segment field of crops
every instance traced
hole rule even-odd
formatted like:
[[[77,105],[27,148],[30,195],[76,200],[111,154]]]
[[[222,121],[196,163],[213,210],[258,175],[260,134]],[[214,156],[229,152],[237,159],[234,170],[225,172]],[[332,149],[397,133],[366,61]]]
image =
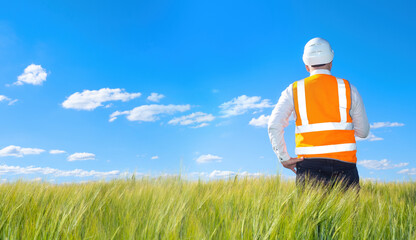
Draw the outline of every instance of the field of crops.
[[[416,182],[394,183],[361,182],[361,189],[358,195],[352,190],[344,192],[336,188],[330,191],[319,187],[296,188],[294,181],[281,179],[276,177],[236,178],[214,181],[191,181],[178,177],[150,178],[93,182],[78,184],[54,184],[38,182],[24,182],[4,183],[0,185],[0,239],[7,239],[416,239]]]

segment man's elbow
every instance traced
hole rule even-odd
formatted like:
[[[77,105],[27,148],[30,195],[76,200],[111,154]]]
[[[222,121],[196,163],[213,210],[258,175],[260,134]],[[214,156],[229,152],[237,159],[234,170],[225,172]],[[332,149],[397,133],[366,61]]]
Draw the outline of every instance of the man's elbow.
[[[367,138],[369,135],[369,130],[366,131],[356,135],[359,137],[362,138]]]
[[[365,136],[363,137],[365,138],[369,136],[370,130],[370,123],[369,125],[368,120],[366,126],[364,133]]]
[[[370,130],[370,126],[368,126],[370,125],[366,126],[366,128],[358,130],[356,128],[355,132],[355,135],[361,138],[365,138],[369,136]]]

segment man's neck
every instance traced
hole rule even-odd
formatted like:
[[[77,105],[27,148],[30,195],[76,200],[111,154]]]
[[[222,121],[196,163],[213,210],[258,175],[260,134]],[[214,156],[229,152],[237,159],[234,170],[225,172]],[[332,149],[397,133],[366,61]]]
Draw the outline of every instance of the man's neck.
[[[331,74],[330,70],[326,69],[311,69],[310,74],[310,76],[317,74],[322,74],[331,75]]]

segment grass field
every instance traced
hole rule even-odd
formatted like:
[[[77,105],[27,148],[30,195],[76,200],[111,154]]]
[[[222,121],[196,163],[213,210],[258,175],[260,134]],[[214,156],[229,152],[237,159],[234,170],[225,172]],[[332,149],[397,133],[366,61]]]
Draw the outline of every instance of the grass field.
[[[416,239],[416,182],[385,183],[361,182],[361,190],[358,196],[352,191],[343,192],[338,189],[328,191],[323,188],[307,187],[302,191],[296,189],[294,181],[283,180],[279,177],[239,178],[206,182],[202,181],[189,181],[176,177],[168,178],[150,178],[93,182],[78,184],[55,184],[24,181],[0,184],[0,239],[7,239]]]

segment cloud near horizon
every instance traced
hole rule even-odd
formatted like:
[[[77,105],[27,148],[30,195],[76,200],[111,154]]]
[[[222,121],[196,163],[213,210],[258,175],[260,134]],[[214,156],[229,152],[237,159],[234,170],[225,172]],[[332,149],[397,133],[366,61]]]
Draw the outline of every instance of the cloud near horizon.
[[[415,175],[416,175],[416,168],[412,168],[410,169],[403,169],[397,172],[399,174]]]
[[[104,172],[92,170],[88,171],[80,169],[70,170],[61,170],[53,168],[47,167],[36,167],[32,166],[24,167],[18,166],[0,165],[0,174],[4,174],[8,173],[13,174],[35,174],[52,175],[58,177],[97,177],[116,176],[120,174],[120,171],[116,170]]]
[[[403,167],[408,165],[410,163],[402,163],[394,164],[389,161],[390,160],[384,159],[382,160],[362,160],[357,162],[357,164],[369,169],[382,170],[397,168]]]
[[[138,93],[129,93],[122,89],[118,88],[114,89],[106,88],[102,88],[98,90],[85,90],[82,92],[76,92],[69,96],[62,104],[63,107],[67,109],[86,110],[93,110],[98,107],[103,106],[103,103],[111,101],[119,101],[126,102],[133,99],[140,97],[142,93],[136,92]]]
[[[22,157],[25,155],[37,155],[43,153],[45,150],[37,148],[25,148],[18,146],[12,145],[10,145],[0,150],[0,157],[5,157],[9,156],[18,157]]]
[[[129,121],[146,122],[153,122],[159,120],[159,115],[169,115],[173,114],[177,112],[182,112],[186,111],[190,109],[190,104],[184,105],[175,105],[171,104],[167,105],[162,105],[152,104],[150,105],[143,105],[135,108],[131,110],[125,111],[120,112],[120,111],[113,112],[110,116],[109,122],[112,122],[117,119],[118,116],[123,115],[127,115],[126,117]]]
[[[214,170],[207,176],[210,178],[225,178],[232,177],[237,175],[243,177],[259,177],[265,175],[262,173],[250,173],[246,171],[240,173],[232,171],[228,171]]]
[[[207,155],[202,155],[197,158],[196,162],[199,163],[207,163],[216,162],[220,162],[222,161],[222,157],[210,154],[205,154]]]
[[[75,153],[69,156],[68,156],[67,160],[70,161],[78,161],[91,160],[95,160],[95,154],[91,153],[82,152],[80,153]]]

